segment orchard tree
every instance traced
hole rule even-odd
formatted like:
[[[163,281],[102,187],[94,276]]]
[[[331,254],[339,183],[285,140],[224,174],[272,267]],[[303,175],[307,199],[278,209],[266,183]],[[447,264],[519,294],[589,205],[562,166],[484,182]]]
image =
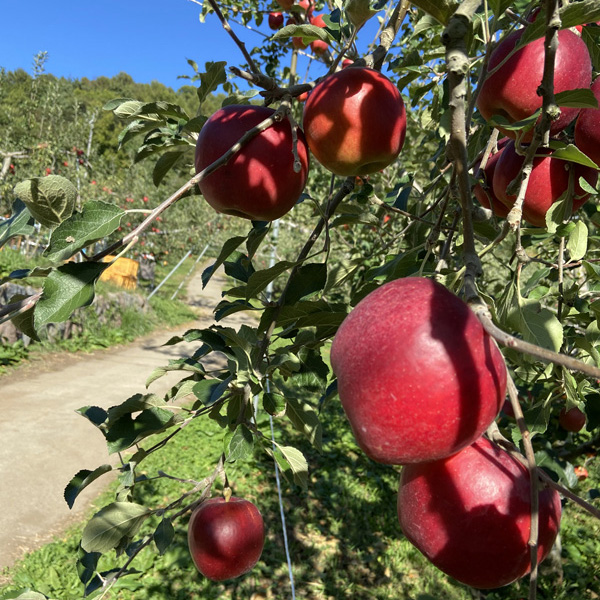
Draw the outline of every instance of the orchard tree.
[[[600,69],[600,7],[597,1],[416,0],[412,2],[250,2],[209,0],[201,5],[202,27],[223,26],[241,53],[238,66],[212,60],[202,67],[190,60],[199,103],[195,115],[170,102],[117,99],[104,106],[126,122],[122,140],[139,140],[137,159],[151,160],[157,185],[175,165],[187,165],[196,174],[104,249],[77,262],[64,262],[125,227],[121,208],[95,200],[76,210],[71,183],[60,177],[33,178],[16,185],[13,216],[0,226],[0,242],[28,232],[35,220],[52,231],[46,254],[55,267],[17,274],[12,278],[45,277],[45,287],[35,296],[14,298],[0,313],[30,335],[92,301],[105,256],[130,249],[179,200],[208,203],[246,231],[226,240],[202,276],[205,285],[221,266],[230,279],[210,327],[190,330],[170,340],[197,343],[193,356],[160,367],[148,377],[148,385],[168,371],[181,371],[182,379],[164,398],[143,390],[107,411],[91,405],[80,409],[122,462],[79,471],[64,492],[70,507],[84,488],[109,470],[120,473],[116,498],[91,518],[83,532],[78,563],[86,594],[103,593],[129,574],[141,549],[154,543],[162,554],[191,512],[190,548],[200,571],[218,580],[246,572],[257,562],[264,538],[259,506],[231,496],[228,465],[266,452],[290,481],[306,488],[310,466],[302,452],[277,436],[288,422],[319,449],[322,405],[341,401],[358,445],[373,461],[402,466],[397,515],[406,536],[432,563],[462,583],[483,589],[503,586],[529,574],[530,599],[536,597],[538,564],[548,554],[560,530],[561,494],[600,518],[600,510],[571,491],[578,479],[572,462],[581,452],[595,452],[600,442],[600,356],[597,182],[600,117],[598,83],[592,84]],[[185,427],[192,427],[210,418],[221,426],[223,454],[211,473],[200,474],[182,496],[148,507],[132,501],[145,457],[161,450]],[[321,383],[321,394],[290,392],[289,382],[308,373]],[[125,555],[118,570],[101,572],[98,559],[112,550]],[[247,314],[247,323],[236,329],[219,323],[233,313]],[[215,91],[225,92],[221,109],[206,109]],[[208,500],[219,480],[224,488],[224,501]],[[210,370],[205,359],[224,354],[223,366]],[[190,398],[182,410],[172,404]]]

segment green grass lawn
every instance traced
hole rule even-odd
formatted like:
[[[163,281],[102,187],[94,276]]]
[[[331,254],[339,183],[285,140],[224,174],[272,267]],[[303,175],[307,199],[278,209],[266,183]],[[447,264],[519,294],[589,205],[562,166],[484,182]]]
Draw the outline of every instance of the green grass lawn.
[[[319,454],[289,431],[277,429],[278,440],[297,445],[305,452],[311,469],[308,491],[283,481],[284,504],[297,599],[401,600],[470,600],[475,597],[470,589],[454,582],[434,568],[402,536],[396,519],[396,491],[399,469],[370,462],[356,446],[336,399],[325,405],[321,416],[324,425],[323,452]],[[185,520],[176,523],[175,541],[161,558],[153,545],[143,550],[132,565],[141,573],[124,578],[106,597],[128,600],[181,600],[190,598],[236,600],[285,599],[292,598],[286,562],[272,459],[264,453],[246,462],[227,467],[227,474],[235,495],[245,497],[256,503],[263,515],[268,536],[262,558],[251,573],[230,582],[212,583],[197,573],[187,552]],[[562,530],[564,574],[561,582],[556,572],[542,577],[537,598],[544,600],[594,600],[600,596],[600,523],[569,502],[564,511]],[[82,598],[75,563],[81,526],[25,558],[19,565],[3,574],[11,583],[0,590],[0,598],[14,597],[16,591],[31,588],[58,600]],[[211,472],[221,452],[221,431],[216,423],[202,416],[176,436],[162,451],[152,454],[141,465],[150,478],[160,470],[181,478],[202,479]],[[137,486],[134,501],[161,507],[190,487],[184,483],[162,478]],[[522,582],[478,596],[487,600],[517,600],[527,597],[527,577]],[[584,495],[600,481],[598,462],[595,458],[587,466],[591,476],[578,490]],[[105,570],[124,563],[112,554],[101,560]],[[157,524],[149,521],[143,532],[150,533]]]

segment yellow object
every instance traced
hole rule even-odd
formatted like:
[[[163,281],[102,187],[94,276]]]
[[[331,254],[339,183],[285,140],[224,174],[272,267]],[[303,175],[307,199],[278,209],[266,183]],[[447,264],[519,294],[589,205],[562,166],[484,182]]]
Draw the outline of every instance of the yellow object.
[[[110,282],[125,289],[135,289],[137,286],[137,277],[139,266],[139,262],[132,259],[120,257],[100,275],[100,280]],[[109,262],[113,261],[115,257],[110,255],[103,258],[103,262]]]

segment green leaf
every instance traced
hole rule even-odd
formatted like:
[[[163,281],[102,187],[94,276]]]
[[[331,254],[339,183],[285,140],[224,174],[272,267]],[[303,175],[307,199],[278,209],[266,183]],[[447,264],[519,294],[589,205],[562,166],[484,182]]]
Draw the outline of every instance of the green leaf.
[[[20,591],[8,592],[0,597],[1,600],[47,600],[48,597],[41,593],[35,591],[29,590],[24,592],[19,590]]]
[[[203,271],[202,278],[203,287],[206,287],[210,279],[215,272],[223,263],[247,238],[247,236],[236,236],[229,239],[224,243],[218,256],[215,262]]]
[[[563,329],[561,323],[557,318],[550,310],[533,306],[524,306],[521,313],[522,319],[522,323],[521,332],[526,340],[531,342],[539,346],[558,352],[562,346],[563,340]]]
[[[17,199],[13,202],[12,211],[12,216],[8,219],[0,224],[0,248],[11,238],[19,236],[29,235],[34,232],[34,222],[32,217],[25,204],[21,200]]]
[[[565,191],[565,193],[561,197],[550,206],[545,216],[546,226],[549,233],[555,233],[558,227],[571,216],[572,210],[572,200]]]
[[[276,32],[272,37],[273,40],[282,40],[294,37],[302,37],[305,44],[306,43],[316,40],[320,40],[329,43],[333,40],[330,35],[324,28],[309,24],[304,24],[302,25],[287,25]]]
[[[567,90],[556,94],[555,99],[556,104],[561,107],[586,108],[598,108],[598,102],[592,90],[590,89],[580,89]]]
[[[206,379],[195,384],[192,391],[197,399],[205,406],[210,406],[220,399],[228,388],[228,387],[233,377],[229,377],[222,381],[217,379]]]
[[[252,455],[254,447],[254,436],[246,424],[239,424],[236,428],[232,436],[225,447],[226,461],[232,463],[238,460],[245,460]]]
[[[17,184],[14,189],[15,195],[24,202],[32,216],[41,224],[48,227],[54,227],[72,215],[77,198],[77,190],[71,182],[62,176],[54,175],[43,177],[31,178]]]
[[[570,254],[571,260],[580,260],[586,255],[588,242],[588,229],[586,225],[583,221],[578,221],[575,223],[575,227],[571,232],[567,244],[567,249]]]
[[[514,0],[489,0],[489,4],[494,14],[499,19],[505,11],[510,7]]]
[[[305,435],[311,443],[317,450],[321,451],[322,447],[322,426],[317,413],[312,406],[308,403],[290,396],[286,398],[286,414],[296,429]]]
[[[413,4],[433,17],[443,25],[447,25],[450,18],[454,13],[458,7],[458,3],[451,0],[413,0],[412,3]]]
[[[185,155],[185,151],[172,151],[170,152],[165,152],[157,161],[153,170],[152,176],[154,185],[157,187],[166,175],[181,158]]]
[[[72,508],[77,497],[81,492],[84,489],[103,474],[112,470],[111,464],[104,464],[92,471],[88,470],[80,470],[72,479],[66,487],[64,493],[65,500],[70,508]]]
[[[582,28],[581,36],[587,47],[590,54],[591,59],[594,71],[600,71],[600,48],[599,37],[600,27],[594,26],[587,26]]]
[[[149,509],[138,504],[126,502],[115,502],[106,506],[93,516],[83,530],[81,544],[82,548],[88,552],[97,552],[104,553],[118,546],[123,538],[131,538],[137,533],[143,522],[151,513]]]
[[[94,285],[99,276],[109,265],[108,263],[84,262],[86,263],[67,263],[49,274],[44,283],[43,293],[34,310],[34,323],[37,330],[41,327],[52,322],[61,322],[67,320],[75,309],[90,304],[94,297]]]
[[[249,278],[245,291],[246,299],[257,296],[261,292],[273,281],[284,272],[292,268],[297,263],[286,261],[281,261],[269,268],[254,272]]]
[[[175,531],[170,519],[168,517],[164,517],[159,524],[156,529],[153,536],[154,541],[161,556],[164,554],[171,544],[174,538]]]
[[[302,452],[296,448],[289,446],[284,446],[277,443],[277,447],[289,465],[293,476],[294,481],[304,489],[306,489],[308,485],[308,464]]]
[[[34,318],[34,305],[32,307],[11,318],[11,321],[16,328],[23,333],[36,341],[40,341],[37,331],[35,329],[33,320]],[[11,304],[30,297],[23,294],[16,294],[10,298],[8,303]]]
[[[294,303],[310,296],[323,290],[327,280],[327,265],[322,263],[315,263],[313,264],[306,264],[299,267],[292,276],[287,289],[285,299],[285,304]]]
[[[573,144],[566,144],[563,142],[556,140],[550,140],[549,147],[553,149],[552,158],[555,158],[575,163],[594,168],[599,168],[595,163]],[[537,155],[540,156],[548,156],[546,155]]]
[[[220,86],[227,81],[227,76],[225,71],[226,61],[220,61],[218,62],[209,62],[205,63],[205,72],[199,74],[201,83],[197,93],[200,104]]]
[[[124,214],[123,210],[113,204],[99,201],[90,201],[85,204],[81,212],[76,212],[68,219],[62,222],[52,233],[49,245],[44,254],[48,259],[56,263],[61,262],[69,258],[82,248],[109,235],[117,229]]]

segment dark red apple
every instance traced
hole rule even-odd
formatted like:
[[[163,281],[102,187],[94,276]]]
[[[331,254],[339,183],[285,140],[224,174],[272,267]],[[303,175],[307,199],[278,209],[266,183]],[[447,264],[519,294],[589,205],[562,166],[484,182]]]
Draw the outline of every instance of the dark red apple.
[[[581,188],[578,178],[582,177],[591,185],[595,185],[598,178],[597,171],[588,167],[558,159],[552,157],[552,150],[541,148],[537,152],[542,155],[535,158],[523,204],[523,218],[532,225],[540,227],[546,226],[545,216],[550,207],[567,191],[569,184],[570,170],[574,179],[574,194],[572,206],[573,213],[579,209],[585,202],[590,195]],[[516,194],[509,195],[506,188],[517,176],[524,162],[524,156],[518,155],[515,149],[515,142],[511,140],[505,147],[496,164],[493,180],[493,191],[495,196],[510,209],[516,200]]]
[[[596,163],[600,168],[600,76],[593,83],[591,88],[599,104],[599,108],[583,108],[580,112],[575,127],[574,138],[575,144],[579,149]]]
[[[479,437],[497,416],[504,401],[506,385],[506,369],[503,358],[493,339],[489,337],[474,314],[464,302],[440,284],[424,277],[410,277],[386,283],[366,296],[348,315],[335,335],[331,352],[331,363],[337,378],[339,396],[358,444],[369,457],[376,461],[391,464],[402,464],[434,460],[456,453]]]
[[[264,528],[261,514],[255,505],[248,500],[232,497],[227,501],[222,497],[210,499],[204,502],[192,513],[188,526],[188,545],[193,560],[198,570],[206,577],[214,581],[221,581],[237,577],[250,571],[260,559],[264,544]]]
[[[567,411],[564,407],[559,414],[559,423],[564,430],[571,432],[579,432],[586,425],[586,415],[578,407],[574,407]]]
[[[484,80],[477,99],[477,106],[484,119],[489,120],[495,115],[501,115],[512,123],[522,120],[530,116],[542,106],[542,97],[536,92],[542,81],[544,60],[544,39],[540,38],[526,45],[517,51],[493,73]],[[586,45],[577,34],[566,29],[558,31],[558,49],[556,55],[554,79],[554,93],[580,88],[589,88],[591,83],[592,69],[590,56]],[[523,35],[522,29],[507,36],[492,53],[488,68],[490,72],[504,61]],[[579,109],[563,107],[559,118],[552,123],[550,133],[554,135],[566,128],[577,116]],[[506,135],[514,138],[516,133],[498,128]],[[523,139],[530,140],[532,136],[531,130]]]
[[[293,140],[291,126],[287,119],[283,119],[251,139],[227,164],[221,167],[200,182],[199,187],[207,202],[219,212],[255,220],[271,221],[279,218],[291,210],[304,189],[309,165],[308,150],[302,130],[297,130],[298,141],[297,149],[301,167],[298,172],[294,171]],[[197,174],[218,159],[248,131],[273,114],[273,109],[265,107],[229,105],[214,113],[205,124],[200,133],[196,145],[195,165]]]
[[[480,177],[483,181],[482,183],[478,182],[473,188],[473,192],[480,204],[484,207],[492,210],[496,216],[504,218],[507,216],[510,209],[506,206],[494,195],[492,187],[493,177],[497,162],[504,148],[508,142],[510,138],[502,138],[497,145],[497,151],[489,156],[488,160],[485,167],[480,173]],[[476,173],[481,161],[476,161],[473,169]]]
[[[268,23],[269,27],[273,30],[277,30],[281,28],[284,22],[284,17],[282,13],[278,12],[270,12],[268,16]]]
[[[386,77],[376,70],[360,67],[341,70],[327,77],[315,86],[306,103],[303,114],[303,127],[310,150],[321,164],[330,171],[340,176],[364,175],[382,170],[395,161],[403,145],[406,131],[406,115],[403,100],[396,86]]]
[[[400,481],[397,506],[400,525],[405,535],[436,567],[457,580],[471,587],[485,589],[501,587],[521,578],[530,571],[530,553],[528,543],[530,528],[530,479],[528,470],[516,459],[485,438],[481,438],[472,445],[446,459],[428,463],[409,465],[403,468]],[[551,549],[560,526],[561,506],[559,494],[553,489],[542,489],[539,494],[539,538],[538,561],[542,561]]]

